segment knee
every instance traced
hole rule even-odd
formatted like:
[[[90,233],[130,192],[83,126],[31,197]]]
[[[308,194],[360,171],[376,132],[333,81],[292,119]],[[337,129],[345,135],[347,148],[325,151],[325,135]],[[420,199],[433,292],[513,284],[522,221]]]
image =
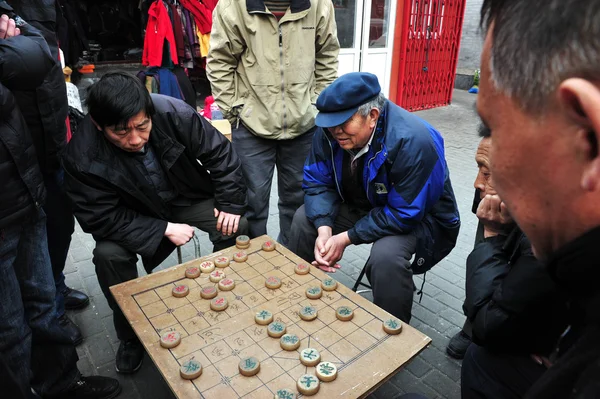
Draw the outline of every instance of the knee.
[[[313,227],[312,223],[309,221],[306,215],[305,209],[305,205],[301,205],[296,211],[294,214],[292,221],[292,229],[305,228],[309,227]]]
[[[409,235],[401,235],[397,236],[392,236],[384,237],[378,240],[373,244],[368,262],[373,268],[376,264],[379,269],[397,269],[399,268],[408,270],[410,266],[410,261],[415,251],[415,241],[413,236]]]
[[[95,265],[97,271],[109,266],[116,261],[121,261],[124,259],[130,262],[137,263],[137,258],[135,253],[133,253],[112,241],[97,241],[96,246],[93,252],[93,262]]]

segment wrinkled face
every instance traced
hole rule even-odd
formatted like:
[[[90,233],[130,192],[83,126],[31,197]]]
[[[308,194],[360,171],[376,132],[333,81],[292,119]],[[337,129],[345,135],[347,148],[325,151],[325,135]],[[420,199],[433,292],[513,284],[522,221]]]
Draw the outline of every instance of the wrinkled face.
[[[497,91],[491,76],[490,60],[493,28],[490,28],[484,44],[481,60],[481,74],[480,89],[477,101],[477,109],[491,136],[491,143],[489,153],[489,167],[494,179],[494,187],[516,221],[531,241],[537,256],[543,258],[555,250],[564,236],[567,224],[571,223],[569,214],[575,205],[573,199],[579,188],[580,174],[574,169],[575,161],[571,150],[572,130],[559,108],[546,112],[541,116],[535,116],[523,111],[517,103],[503,93]]]
[[[149,139],[150,132],[152,128],[152,122],[151,118],[147,117],[145,112],[141,111],[127,122],[127,126],[106,126],[103,131],[106,137],[111,143],[125,151],[132,152],[136,152],[142,150]]]
[[[493,186],[493,182],[490,169],[489,153],[491,145],[491,138],[483,138],[478,147],[475,158],[479,170],[474,185],[474,187],[480,191],[480,198],[482,199],[487,195],[493,195],[497,194],[495,189]]]
[[[372,109],[370,113],[365,118],[357,113],[355,114],[343,124],[332,128],[328,128],[329,131],[342,148],[346,150],[361,149],[368,143],[379,116],[379,109]]]

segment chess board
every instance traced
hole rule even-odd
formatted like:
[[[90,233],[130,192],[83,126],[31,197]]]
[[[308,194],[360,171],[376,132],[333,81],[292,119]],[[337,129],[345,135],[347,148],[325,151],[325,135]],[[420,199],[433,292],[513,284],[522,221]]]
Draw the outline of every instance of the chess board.
[[[228,278],[235,280],[235,288],[231,291],[219,292],[230,302],[226,311],[216,312],[210,309],[210,300],[201,298],[200,289],[209,285],[216,286],[205,273],[195,280],[184,277],[186,268],[223,255],[230,257],[239,250],[234,247],[161,271],[111,287],[111,291],[147,351],[174,393],[179,398],[273,398],[274,392],[285,387],[298,393],[295,381],[304,374],[314,374],[314,368],[301,365],[299,352],[308,347],[318,349],[323,361],[333,362],[339,368],[336,381],[322,383],[316,398],[358,398],[366,396],[398,371],[403,365],[427,346],[431,339],[404,323],[400,335],[388,335],[382,328],[382,322],[392,316],[340,283],[336,291],[324,291],[321,299],[311,300],[305,296],[305,288],[319,284],[327,275],[313,266],[307,275],[295,274],[295,265],[304,261],[279,244],[274,252],[265,252],[261,248],[268,235],[251,240],[247,262],[237,263],[232,260],[229,267],[222,269]],[[301,340],[301,346],[295,351],[281,350],[279,339],[268,337],[267,327],[255,324],[254,314],[263,308],[272,312],[275,319],[286,323],[288,333],[296,334]],[[201,361],[203,374],[195,380],[184,380],[179,376],[180,365],[191,358]],[[242,376],[237,369],[240,359],[253,355],[261,362],[259,374],[252,377]],[[182,337],[181,343],[172,350],[160,347],[160,335],[168,331],[178,331]],[[318,309],[318,318],[312,321],[301,320],[298,313],[301,307],[310,304]],[[355,310],[352,321],[339,321],[334,311],[343,304]],[[187,284],[191,292],[183,298],[172,297],[173,286]],[[280,277],[282,284],[280,288],[272,290],[265,287],[265,279],[270,276]]]

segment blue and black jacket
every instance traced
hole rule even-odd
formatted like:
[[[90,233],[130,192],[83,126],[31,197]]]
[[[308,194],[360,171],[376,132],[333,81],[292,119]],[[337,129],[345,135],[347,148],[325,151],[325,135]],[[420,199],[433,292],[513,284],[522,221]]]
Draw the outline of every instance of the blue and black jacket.
[[[443,137],[430,124],[387,100],[375,131],[375,135],[366,156],[363,172],[363,185],[373,209],[347,232],[353,244],[369,243],[390,235],[404,234],[413,231],[429,214],[442,231],[450,231],[455,240],[460,224],[459,213],[450,180],[448,167],[445,158]],[[342,186],[342,162],[344,151],[334,139],[323,129],[318,129],[314,136],[312,148],[304,167],[304,183],[306,216],[317,228],[325,225],[333,227],[340,203],[344,202]]]

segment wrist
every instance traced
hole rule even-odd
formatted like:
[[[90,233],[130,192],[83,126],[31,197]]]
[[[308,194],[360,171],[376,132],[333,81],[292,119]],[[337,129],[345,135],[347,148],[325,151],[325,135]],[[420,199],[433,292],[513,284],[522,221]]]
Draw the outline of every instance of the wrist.
[[[350,239],[347,231],[344,232],[337,235],[340,239],[342,243],[344,246],[345,247],[349,246],[351,244],[351,240]]]
[[[330,238],[332,235],[332,228],[329,226],[322,226],[317,229],[319,238],[320,237],[326,238]]]
[[[167,222],[167,224],[163,236],[168,237],[170,236],[171,232],[172,224],[171,222]]]

